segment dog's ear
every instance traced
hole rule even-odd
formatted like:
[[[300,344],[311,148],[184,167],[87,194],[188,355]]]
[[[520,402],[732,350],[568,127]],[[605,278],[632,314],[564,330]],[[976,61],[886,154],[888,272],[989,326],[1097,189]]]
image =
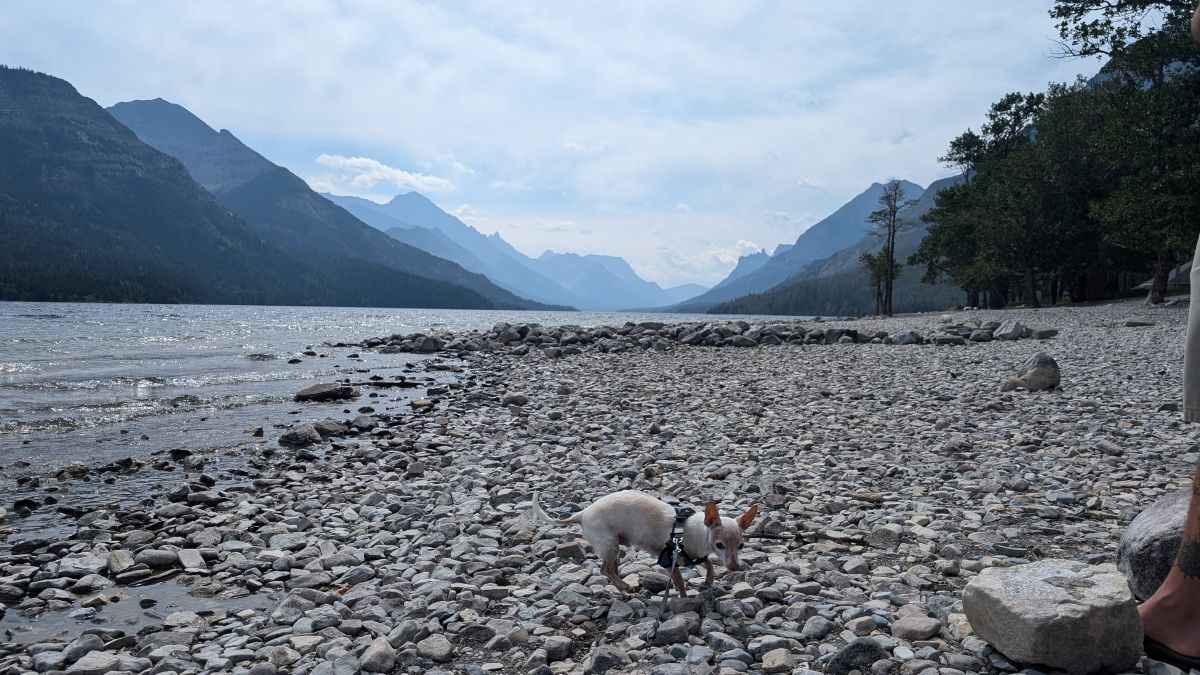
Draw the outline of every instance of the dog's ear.
[[[737,523],[742,530],[746,530],[750,525],[757,514],[758,510],[757,505],[752,505],[744,514],[737,518]]]
[[[717,510],[716,502],[710,500],[706,505],[704,511],[704,525],[710,528],[721,525],[721,520]]]

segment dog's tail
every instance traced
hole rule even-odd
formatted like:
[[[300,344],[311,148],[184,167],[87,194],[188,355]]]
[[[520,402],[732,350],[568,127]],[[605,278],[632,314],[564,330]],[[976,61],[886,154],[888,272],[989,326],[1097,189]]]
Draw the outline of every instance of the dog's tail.
[[[540,505],[539,492],[533,492],[531,500],[532,504],[532,510],[535,516],[542,522],[560,525],[569,525],[577,522],[577,514],[565,519],[557,519],[552,517],[545,512]]]

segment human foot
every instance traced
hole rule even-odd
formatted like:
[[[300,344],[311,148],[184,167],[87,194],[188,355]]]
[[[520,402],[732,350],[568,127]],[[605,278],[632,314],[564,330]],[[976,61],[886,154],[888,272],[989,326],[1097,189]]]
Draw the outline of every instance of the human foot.
[[[1158,591],[1148,600],[1138,607],[1145,635],[1150,640],[1184,657],[1200,659],[1200,605],[1195,599],[1200,591],[1200,582],[1182,577],[1177,567]]]

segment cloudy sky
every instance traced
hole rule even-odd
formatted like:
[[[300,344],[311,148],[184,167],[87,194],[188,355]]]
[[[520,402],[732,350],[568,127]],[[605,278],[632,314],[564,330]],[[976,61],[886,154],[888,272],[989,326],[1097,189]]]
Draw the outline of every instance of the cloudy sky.
[[[851,2],[494,2],[414,3],[389,0],[342,2],[79,2],[72,0],[9,0],[0,23],[0,63],[29,67],[63,77],[100,104],[159,97],[184,105],[216,128],[227,128],[266,157],[291,169],[319,190],[385,200],[396,193],[418,190],[485,233],[498,232],[528,255],[551,250],[624,255],[645,277],[664,284],[717,282],[740,254],[794,240],[800,232],[873,183],[897,176],[925,185],[952,172],[935,161],[952,137],[978,123],[990,103],[1008,91],[1036,89],[1098,70],[1098,63],[1056,59],[1048,1],[858,0]]]

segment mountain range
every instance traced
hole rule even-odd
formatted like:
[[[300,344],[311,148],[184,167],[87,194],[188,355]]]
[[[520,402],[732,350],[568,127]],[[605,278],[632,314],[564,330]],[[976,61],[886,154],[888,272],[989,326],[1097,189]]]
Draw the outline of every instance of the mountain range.
[[[879,251],[883,242],[873,234],[868,234],[822,259],[812,260],[793,269],[783,282],[724,301],[707,309],[713,313],[836,315],[866,314],[873,309],[873,290],[860,260],[861,253]],[[894,287],[895,312],[929,311],[946,308],[962,300],[961,291],[954,286],[925,284],[920,280],[923,270],[905,265]],[[931,210],[938,192],[961,181],[960,175],[935,181],[915,198],[909,196],[913,191],[906,189],[905,194],[912,200],[900,210],[900,225],[896,240],[896,260],[902,265],[917,249],[929,226],[921,218]],[[802,234],[796,246],[805,238]]]
[[[193,178],[270,244],[303,255],[335,255],[374,263],[396,270],[468,288],[501,308],[552,308],[526,299],[492,283],[487,277],[414,246],[408,245],[362,223],[359,219],[313,191],[306,182],[285,168],[276,165],[245,145],[226,129],[218,132],[183,107],[160,99],[118,103],[107,110],[114,118],[133,131],[141,141],[181,161]]]
[[[485,235],[442,209],[418,192],[408,192],[382,204],[358,197],[324,194],[328,199],[367,223],[399,240],[421,248],[483,274],[502,287],[542,302],[564,304],[587,310],[649,309],[673,304],[704,292],[704,287],[694,284],[665,288],[641,278],[624,259],[614,256],[545,252],[536,258],[525,256],[497,234]]]
[[[0,66],[0,197],[0,300],[226,303],[491,308],[503,306],[468,288],[331,252],[293,252],[271,244],[197,182],[180,161],[142,142],[132,131],[63,80],[31,71]],[[231,177],[216,171],[221,180]]]
[[[726,278],[710,289],[694,284],[665,288],[641,278],[628,262],[617,256],[546,251],[535,258],[523,254],[497,234],[485,235],[416,192],[399,194],[384,204],[356,197],[317,194],[302,179],[248,147],[228,130],[217,131],[183,107],[160,99],[118,103],[105,111],[62,80],[25,69],[0,68],[0,228],[0,299],[360,305],[520,309],[657,310],[803,314],[855,314],[870,311],[872,293],[858,256],[881,247],[867,220],[884,187],[876,183],[787,244],[741,257]],[[896,257],[903,262],[927,231],[923,219],[938,192],[958,179],[943,179],[926,188],[901,180],[905,200]],[[917,270],[906,270],[897,283],[897,310],[944,308],[958,298],[953,288],[919,284]]]
[[[766,291],[787,281],[807,264],[826,258],[866,237],[872,228],[866,218],[880,206],[878,200],[885,186],[875,183],[833,213],[802,232],[790,247],[778,249],[764,259],[765,251],[752,255],[750,260],[740,261],[730,275],[707,292],[671,308],[675,311],[706,311],[719,304],[742,296]],[[923,187],[907,181],[900,181],[904,200],[917,199],[925,192]]]

